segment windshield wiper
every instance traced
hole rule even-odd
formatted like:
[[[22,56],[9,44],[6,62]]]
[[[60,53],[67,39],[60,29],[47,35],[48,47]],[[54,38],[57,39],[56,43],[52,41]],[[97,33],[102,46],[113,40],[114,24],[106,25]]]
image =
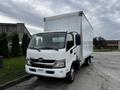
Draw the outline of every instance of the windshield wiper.
[[[57,48],[49,47],[42,47],[39,49],[53,49],[58,51],[58,49]]]

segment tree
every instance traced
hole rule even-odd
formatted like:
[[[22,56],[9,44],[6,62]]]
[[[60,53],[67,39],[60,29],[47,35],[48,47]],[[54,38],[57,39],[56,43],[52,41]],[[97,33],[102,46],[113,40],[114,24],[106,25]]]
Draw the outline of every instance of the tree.
[[[102,48],[106,47],[106,40],[102,37],[95,37],[93,40],[94,47],[99,49]]]
[[[20,52],[19,37],[18,33],[14,32],[12,36],[12,56],[17,57],[15,56],[19,56]]]
[[[24,34],[23,36],[21,48],[22,48],[22,52],[25,57],[27,49],[27,48],[30,41],[30,39],[28,35],[29,34]]]
[[[0,34],[0,55],[5,56],[3,57],[7,57],[9,53],[8,46],[7,34],[4,32]]]

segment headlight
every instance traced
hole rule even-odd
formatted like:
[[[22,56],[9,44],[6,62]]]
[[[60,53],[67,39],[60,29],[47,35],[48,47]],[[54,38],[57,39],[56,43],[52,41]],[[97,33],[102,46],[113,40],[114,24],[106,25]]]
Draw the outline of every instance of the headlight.
[[[65,66],[65,59],[61,60],[56,60],[54,66],[53,64],[53,68],[64,68]]]
[[[31,65],[30,60],[29,58],[26,58],[27,62],[27,65]]]

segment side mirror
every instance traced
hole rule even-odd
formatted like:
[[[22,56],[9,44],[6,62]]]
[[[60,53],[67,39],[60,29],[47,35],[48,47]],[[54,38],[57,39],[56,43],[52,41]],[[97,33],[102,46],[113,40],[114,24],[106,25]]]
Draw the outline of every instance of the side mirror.
[[[81,43],[81,39],[80,34],[77,34],[76,37],[76,45],[80,45]]]

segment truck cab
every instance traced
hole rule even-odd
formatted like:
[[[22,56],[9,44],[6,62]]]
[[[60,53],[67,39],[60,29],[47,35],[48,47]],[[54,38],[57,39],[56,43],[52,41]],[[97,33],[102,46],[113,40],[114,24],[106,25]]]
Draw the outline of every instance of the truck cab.
[[[80,64],[80,49],[79,51],[80,46],[80,42],[81,42],[80,38],[80,34],[79,34],[76,32],[43,32],[45,33],[40,33],[33,35],[33,36],[28,47],[27,51],[27,55],[26,57],[27,61],[26,68],[26,72],[30,74],[43,76],[59,78],[64,78],[66,77],[68,81],[72,82],[74,80],[75,72],[76,68],[78,68]]]

